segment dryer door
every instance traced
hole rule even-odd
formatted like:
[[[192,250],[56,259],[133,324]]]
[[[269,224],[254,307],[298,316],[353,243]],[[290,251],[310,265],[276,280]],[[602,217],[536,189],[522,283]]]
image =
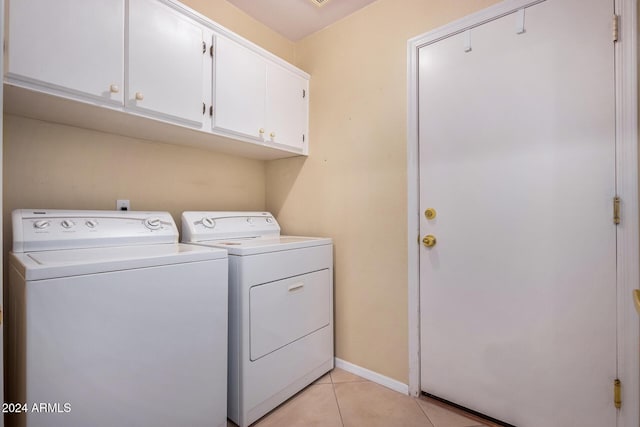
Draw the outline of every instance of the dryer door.
[[[331,318],[331,283],[328,269],[314,272],[260,285],[254,286],[250,289],[250,359],[254,361],[292,342],[329,325]]]

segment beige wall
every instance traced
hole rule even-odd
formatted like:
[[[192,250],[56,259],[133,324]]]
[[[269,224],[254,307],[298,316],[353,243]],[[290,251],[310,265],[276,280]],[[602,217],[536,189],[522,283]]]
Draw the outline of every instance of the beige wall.
[[[117,198],[130,199],[134,210],[170,210],[179,220],[179,214],[185,209],[227,209],[239,206],[243,209],[262,209],[265,203],[264,178],[264,162],[230,156],[198,149],[141,140],[14,116],[5,115],[5,153],[7,160],[4,169],[6,176],[4,193],[7,203],[14,206],[37,208],[42,207],[74,209],[113,209]]]
[[[311,74],[310,103],[310,155],[308,159],[286,159],[267,163],[267,208],[276,214],[285,232],[295,234],[314,234],[333,237],[335,242],[335,304],[337,357],[403,382],[408,383],[407,267],[406,204],[406,115],[407,93],[406,40],[497,2],[492,0],[379,0],[366,8],[298,43],[296,50],[297,65]]]

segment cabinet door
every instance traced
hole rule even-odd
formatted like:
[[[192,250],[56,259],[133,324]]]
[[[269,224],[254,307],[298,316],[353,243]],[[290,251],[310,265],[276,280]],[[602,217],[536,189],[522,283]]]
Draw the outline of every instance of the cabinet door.
[[[262,140],[265,130],[265,109],[266,63],[263,58],[246,48],[230,40],[220,37],[216,37],[216,46],[214,56],[214,128],[223,130]]]
[[[203,121],[203,111],[204,93],[203,82],[204,40],[202,27],[158,0],[130,0],[128,14],[128,75],[126,107],[132,110],[140,110],[169,120],[200,127]]]
[[[302,151],[306,143],[307,123],[307,103],[308,81],[275,64],[268,64],[267,69],[267,93],[266,97],[267,133],[265,138],[269,141]]]
[[[7,68],[7,77],[34,85],[91,98],[110,104],[122,105],[123,56],[124,42],[124,0],[12,0],[9,6],[9,16]]]

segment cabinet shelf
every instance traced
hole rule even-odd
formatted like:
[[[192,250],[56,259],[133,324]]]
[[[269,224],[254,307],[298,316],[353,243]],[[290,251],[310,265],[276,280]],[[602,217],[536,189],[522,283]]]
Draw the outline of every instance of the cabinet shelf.
[[[129,112],[125,112],[109,106],[93,104],[33,90],[13,84],[6,79],[4,86],[4,113],[11,114],[56,123],[150,141],[200,148],[242,157],[263,160],[272,160],[305,155],[301,152],[288,151],[283,147],[278,149],[251,141],[244,141],[241,136],[231,137],[181,126]]]

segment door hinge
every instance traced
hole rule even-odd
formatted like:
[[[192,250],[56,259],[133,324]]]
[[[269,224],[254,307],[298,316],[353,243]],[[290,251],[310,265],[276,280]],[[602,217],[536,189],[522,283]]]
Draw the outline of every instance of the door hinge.
[[[617,42],[619,38],[619,16],[614,14],[613,19],[612,31],[613,33],[613,42]]]
[[[206,44],[203,40],[202,45],[202,53],[205,54],[206,52]]]
[[[213,44],[212,44],[209,51],[210,51],[210,56],[213,57],[213,53],[214,49],[213,48]]]
[[[618,225],[621,221],[620,216],[620,204],[621,200],[619,196],[615,196],[613,200],[613,218],[614,224]]]
[[[303,134],[302,137],[302,141],[305,142],[305,134]]]
[[[211,105],[209,109],[209,114],[212,118],[213,116],[213,106]]]
[[[614,404],[617,409],[620,409],[622,404],[621,391],[621,382],[619,379],[615,379],[614,382]]]
[[[206,105],[203,101],[202,106],[202,114],[205,115],[206,109]]]
[[[306,91],[304,88],[302,91],[302,98],[305,98],[306,96]]]

